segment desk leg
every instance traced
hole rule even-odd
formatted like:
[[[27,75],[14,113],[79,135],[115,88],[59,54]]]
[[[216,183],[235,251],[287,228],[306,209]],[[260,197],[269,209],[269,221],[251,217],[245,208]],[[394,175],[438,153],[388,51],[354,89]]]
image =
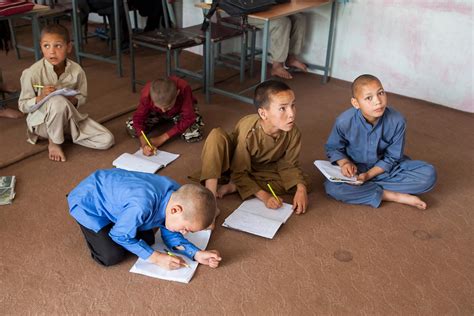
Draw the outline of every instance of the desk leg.
[[[211,56],[210,58],[211,50],[211,23],[208,19],[209,25],[206,31],[206,37],[204,50],[205,66],[204,83],[206,99],[206,103],[210,103],[210,79],[211,73],[210,75],[211,69],[210,70]]]
[[[267,63],[268,48],[269,34],[269,20],[266,20],[264,24],[263,34],[262,47],[262,56],[261,77],[261,82],[266,81]]]
[[[323,84],[327,83],[330,66],[331,57],[332,49],[333,35],[335,20],[336,6],[336,2],[338,1],[333,1],[332,4],[331,12],[330,25],[328,37],[328,42],[327,46],[326,59],[324,73],[323,80]]]
[[[80,32],[82,31],[81,29],[80,22],[78,18],[78,9],[77,0],[72,0],[72,16],[74,44],[74,48],[75,52],[76,60],[78,64],[81,64],[80,48],[81,42],[81,36]]]
[[[114,5],[114,9],[115,31],[115,41],[117,64],[117,71],[120,78],[123,74],[122,70],[121,45],[121,26],[122,28],[119,11],[118,0],[114,0],[113,5]]]
[[[40,40],[40,30],[38,17],[35,13],[33,16],[32,14],[32,20],[33,40],[33,45],[34,49],[35,59],[37,61],[42,58],[41,57]]]

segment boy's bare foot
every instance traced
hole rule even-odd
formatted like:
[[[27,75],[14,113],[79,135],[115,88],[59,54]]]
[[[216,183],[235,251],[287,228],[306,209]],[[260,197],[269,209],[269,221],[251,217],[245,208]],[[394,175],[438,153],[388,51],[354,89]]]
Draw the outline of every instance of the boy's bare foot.
[[[223,198],[225,195],[233,193],[237,191],[237,187],[236,186],[233,182],[230,182],[226,184],[221,186],[218,188],[216,197],[219,198]]]
[[[1,109],[0,110],[0,117],[7,118],[17,119],[23,117],[23,113],[17,110],[6,107],[5,107]]]
[[[395,202],[410,205],[415,207],[421,210],[425,210],[427,208],[427,204],[417,196],[408,194],[390,191],[384,190],[383,193],[382,200]]]
[[[284,68],[284,64],[279,62],[274,62],[272,66],[271,73],[272,76],[276,76],[285,79],[292,79],[292,77],[290,73]]]
[[[289,56],[287,60],[286,65],[289,67],[293,67],[301,70],[302,71],[307,72],[307,65],[300,61],[294,56]]]
[[[55,161],[61,162],[65,162],[66,161],[66,157],[60,145],[56,144],[51,141],[49,141],[48,149],[49,153],[49,159]]]

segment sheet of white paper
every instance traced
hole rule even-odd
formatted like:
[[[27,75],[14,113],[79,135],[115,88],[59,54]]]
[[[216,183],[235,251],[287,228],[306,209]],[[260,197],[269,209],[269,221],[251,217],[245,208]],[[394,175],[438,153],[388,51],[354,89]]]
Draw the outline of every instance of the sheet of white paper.
[[[130,171],[136,171],[150,173],[155,173],[161,166],[154,162],[139,158],[134,155],[128,153],[124,153],[112,162],[112,165],[118,168]]]
[[[184,256],[180,255],[190,267],[185,267],[175,270],[167,270],[156,265],[139,258],[132,268],[131,267],[130,272],[144,275],[165,280],[174,281],[188,284],[197,269],[198,263]],[[205,249],[206,248],[210,238],[211,232],[210,230],[198,231],[200,232],[186,234],[186,238],[196,246],[201,249]],[[155,238],[155,243],[152,248],[163,253],[166,247],[162,240],[160,231],[157,231]]]
[[[150,173],[154,173],[158,170],[166,166],[173,161],[177,159],[181,155],[158,150],[156,155],[150,156],[144,156],[140,148],[138,151],[133,154],[125,153],[121,155],[116,159],[112,163],[115,167],[130,171],[136,171]]]
[[[159,150],[158,149],[156,155],[149,156],[145,156],[140,148],[138,151],[134,153],[134,156],[154,162],[159,165],[161,165],[165,167],[176,159],[181,155]]]
[[[257,198],[253,198],[245,201],[238,207],[236,211],[240,210],[257,215],[270,219],[283,223],[285,223],[290,216],[292,215],[293,211],[292,205],[283,202],[283,206],[278,209],[271,209],[267,208],[263,202]]]
[[[74,96],[80,93],[78,90],[71,89],[67,88],[64,88],[56,90],[48,95],[43,99],[34,105],[29,109],[29,113],[36,111],[39,108],[50,98],[57,95],[70,96]]]
[[[333,165],[328,161],[321,160],[318,160],[314,161],[315,166],[321,171],[326,178],[332,182],[337,182],[356,183],[360,183],[360,182],[359,180],[358,182],[356,177],[347,177],[342,174],[341,169],[339,166]]]
[[[263,237],[267,238],[272,239],[278,230],[282,223],[271,219],[266,218],[250,213],[243,211],[237,209],[224,220],[223,226],[246,232]]]

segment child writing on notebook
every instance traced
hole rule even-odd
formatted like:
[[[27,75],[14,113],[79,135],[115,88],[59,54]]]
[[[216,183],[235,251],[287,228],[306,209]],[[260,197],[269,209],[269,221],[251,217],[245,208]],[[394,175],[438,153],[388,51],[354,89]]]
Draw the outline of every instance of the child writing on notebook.
[[[355,185],[325,181],[325,187],[327,194],[338,200],[352,204],[361,204],[379,207],[382,201],[391,201],[409,205],[426,210],[427,204],[416,195],[431,191],[436,181],[436,172],[433,166],[423,161],[413,160],[404,155],[406,124],[405,118],[393,108],[388,106],[386,93],[379,79],[374,76],[366,74],[356,78],[352,84],[352,108],[342,113],[336,120],[325,147],[327,156],[331,162],[340,166],[342,174],[348,177],[357,176],[357,180],[361,181],[363,185]]]
[[[227,194],[238,191],[243,200],[253,196],[263,201],[268,208],[276,209],[282,206],[282,200],[276,195],[283,194],[294,194],[293,201],[293,208],[297,214],[305,213],[308,205],[307,188],[308,180],[300,168],[298,159],[301,148],[301,133],[295,124],[296,110],[294,92],[284,82],[269,80],[258,85],[255,91],[254,102],[258,113],[243,117],[237,124],[232,134],[228,135],[222,128],[216,128],[211,131],[205,142],[202,153],[202,165],[200,178],[216,197],[220,198]],[[220,180],[228,183],[218,186]]]
[[[68,196],[70,213],[78,223],[90,250],[92,258],[100,264],[108,266],[121,262],[129,252],[134,254],[165,269],[177,269],[186,265],[182,258],[153,250],[151,246],[154,242],[154,228],[160,228],[162,238],[167,247],[205,265],[216,268],[221,260],[219,252],[214,250],[205,251],[201,250],[185,239],[183,235],[189,232],[196,232],[209,226],[214,219],[216,207],[215,199],[211,192],[202,186],[191,184],[181,186],[169,178],[152,174],[126,171],[121,169],[97,170],[81,182]]]
[[[66,156],[61,146],[67,133],[71,136],[73,143],[96,149],[107,149],[114,144],[114,137],[107,129],[84,114],[80,113],[77,109],[86,102],[87,92],[86,76],[80,65],[67,58],[72,49],[68,30],[63,26],[58,24],[48,24],[42,29],[40,46],[43,54],[43,58],[24,71],[21,77],[21,93],[19,99],[19,108],[23,113],[27,113],[28,141],[35,145],[39,137],[48,139],[49,143],[48,149],[50,160],[66,162]],[[50,98],[37,109],[35,105],[47,97],[56,90],[66,88],[77,90],[79,94],[71,96],[56,95]]]
[[[204,125],[196,107],[197,102],[188,83],[184,80],[175,76],[164,79],[157,79],[146,84],[142,90],[138,107],[132,118],[126,122],[126,127],[129,134],[133,137],[138,137],[144,155],[151,156],[155,151],[155,149],[159,147],[172,137],[179,135],[187,142],[193,142],[200,141],[202,137],[201,127]],[[158,136],[148,138],[152,147],[148,144],[146,136],[144,134],[157,127],[158,123],[165,120],[174,122],[174,126]]]

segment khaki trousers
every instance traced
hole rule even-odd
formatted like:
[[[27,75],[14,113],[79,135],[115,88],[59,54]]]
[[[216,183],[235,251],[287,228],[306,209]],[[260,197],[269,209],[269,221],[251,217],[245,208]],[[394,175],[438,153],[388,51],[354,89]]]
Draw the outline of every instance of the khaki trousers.
[[[32,127],[33,133],[41,137],[50,139],[54,144],[62,144],[64,141],[64,135],[67,134],[71,135],[73,143],[81,145],[89,148],[98,149],[109,149],[114,143],[114,136],[110,131],[84,114],[79,113],[75,107],[68,100],[62,96],[54,96],[43,105],[45,116],[45,120],[42,124]]]
[[[284,63],[287,59],[289,54],[294,55],[299,55],[302,51],[306,30],[306,16],[301,13],[300,13],[289,16],[276,19],[270,21],[269,30],[270,41],[269,52],[273,62],[279,62]],[[260,20],[253,19],[249,19],[250,23],[260,28],[263,28],[264,22]]]

